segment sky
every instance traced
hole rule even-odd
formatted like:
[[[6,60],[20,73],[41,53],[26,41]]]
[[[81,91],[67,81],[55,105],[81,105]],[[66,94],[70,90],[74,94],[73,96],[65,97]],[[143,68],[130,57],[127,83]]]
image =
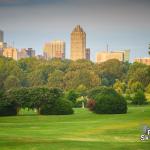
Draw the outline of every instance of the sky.
[[[10,43],[14,42],[14,46],[19,49],[32,47],[36,50],[36,54],[42,54],[44,43],[54,40],[64,40],[66,43],[66,57],[70,59],[70,34],[75,26],[78,24],[80,24],[86,33],[87,37],[87,48],[91,48],[91,59],[95,62],[95,56],[97,52],[106,50],[106,45],[108,44],[110,50],[116,50],[131,49],[131,61],[137,57],[148,57],[148,45],[150,42],[150,0],[0,0],[0,30],[4,30],[4,38],[6,42]]]

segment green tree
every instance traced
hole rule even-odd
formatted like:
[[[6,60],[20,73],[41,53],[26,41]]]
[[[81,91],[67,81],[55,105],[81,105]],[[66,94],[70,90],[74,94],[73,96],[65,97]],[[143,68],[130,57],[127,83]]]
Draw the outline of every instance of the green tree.
[[[15,76],[11,75],[7,77],[4,83],[4,88],[7,90],[14,88],[18,88],[21,87],[21,81]]]
[[[145,88],[150,82],[150,67],[146,65],[139,63],[134,63],[130,66],[127,77],[128,81],[128,83],[132,84],[132,83],[136,82],[140,82],[144,87]]]
[[[147,100],[143,91],[137,91],[134,96],[132,100],[132,104],[139,105],[147,104],[146,103]]]
[[[48,87],[53,87],[60,88],[64,89],[64,82],[63,77],[64,79],[64,73],[63,72],[59,70],[55,70],[55,71],[49,74],[48,79]]]
[[[125,93],[126,87],[126,83],[124,82],[119,81],[121,80],[116,80],[116,81],[113,86],[113,87],[116,91],[117,92],[122,95],[123,94]]]
[[[100,64],[97,64],[95,68],[97,72],[97,74],[99,74],[100,79],[101,77],[102,85],[110,86],[114,84],[116,79],[124,79],[126,74],[128,70],[128,64],[121,62],[116,59],[112,59],[110,60],[109,60]]]

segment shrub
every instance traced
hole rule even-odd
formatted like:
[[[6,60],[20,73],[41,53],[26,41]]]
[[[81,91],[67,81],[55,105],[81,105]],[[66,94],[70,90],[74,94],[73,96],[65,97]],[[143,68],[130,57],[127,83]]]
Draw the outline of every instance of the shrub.
[[[66,100],[61,100],[57,101],[54,105],[48,104],[44,105],[41,107],[40,114],[45,115],[64,115],[73,114],[72,103],[70,101]]]
[[[146,104],[146,100],[147,101],[143,91],[140,91],[136,92],[132,100],[132,104],[139,105],[141,105]]]
[[[66,99],[67,97],[67,100],[71,101],[74,105],[75,106],[77,98],[79,97],[79,94],[74,90],[70,90],[67,94]]]
[[[92,97],[94,101],[95,99],[95,104],[93,108],[92,109],[93,112],[100,114],[120,114],[127,113],[127,104],[124,98],[125,97],[123,97],[117,93],[114,89],[105,87],[99,87],[101,88],[92,89],[89,94],[89,96],[91,99]],[[95,95],[92,95],[93,94]]]
[[[0,106],[0,116],[13,116],[17,115],[17,108],[16,107],[13,103],[11,104]]]
[[[4,94],[0,93],[0,116],[12,116],[17,115],[17,110],[16,103],[8,101],[5,96]]]
[[[64,115],[73,114],[72,103],[70,101],[66,100],[63,100],[59,101],[56,105],[56,111],[57,115]]]
[[[66,100],[64,100],[64,94],[62,90],[58,88],[53,88],[49,89],[49,92],[47,98],[43,101],[46,101],[41,105],[40,110],[40,114],[45,115],[64,115],[71,114],[73,113],[72,104],[70,101]]]
[[[93,109],[96,103],[96,101],[92,99],[89,99],[87,102],[86,107],[90,109],[89,110],[93,111]]]

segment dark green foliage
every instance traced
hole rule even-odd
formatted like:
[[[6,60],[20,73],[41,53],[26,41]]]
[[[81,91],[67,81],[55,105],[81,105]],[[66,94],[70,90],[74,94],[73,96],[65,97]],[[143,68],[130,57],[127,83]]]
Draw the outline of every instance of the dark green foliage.
[[[136,92],[132,100],[132,104],[139,105],[141,105],[146,104],[146,100],[147,101],[143,91],[140,91]]]
[[[17,115],[17,110],[16,103],[7,101],[6,96],[5,97],[4,93],[0,92],[0,116],[12,116]]]
[[[45,115],[64,115],[73,114],[72,103],[67,100],[59,100],[59,102],[58,100],[56,104],[55,102],[52,106],[52,103],[50,104],[43,105],[40,111],[40,114]]]
[[[31,91],[27,88],[19,88],[17,89],[13,89],[6,92],[6,96],[7,100],[11,102],[15,102],[19,110],[20,107],[21,108],[25,108],[29,106],[29,91]]]
[[[1,94],[0,98],[1,96],[0,106],[1,114],[12,115],[17,114],[13,111],[16,110],[18,114],[18,112],[21,108],[36,109],[37,109],[38,114],[47,114],[45,115],[52,114],[69,114],[73,113],[71,102],[63,100],[64,96],[64,94],[62,90],[57,88],[49,88],[39,87],[35,87],[33,88],[23,88],[10,90],[6,92],[5,97]],[[6,113],[7,111],[8,113],[8,114]]]
[[[95,100],[95,104],[93,108],[89,108],[94,112],[100,114],[120,114],[127,113],[127,104],[124,98],[115,91],[114,89],[105,87],[100,87],[102,88],[96,88],[90,91],[89,94],[89,98],[93,98],[91,99]]]
[[[79,93],[74,90],[70,90],[66,95],[68,96],[66,96],[67,100],[71,101],[73,104],[74,106],[76,103],[76,101],[79,96],[80,96]]]
[[[15,105],[16,104],[11,103],[13,104],[3,105],[5,106],[0,106],[0,116],[13,116],[17,115],[17,109]]]
[[[124,79],[124,78],[127,73],[129,65],[128,63],[124,63],[119,61],[120,60],[114,59],[110,59],[112,60],[109,60],[100,64],[96,65],[96,69],[98,72],[99,76],[102,80],[102,85],[106,86],[110,86],[114,84],[116,79]]]
[[[51,88],[49,91],[49,93],[47,99],[44,100],[46,100],[41,106],[40,110],[40,114],[47,115],[64,115],[71,114],[73,113],[72,104],[72,103],[67,100],[62,99],[64,98],[64,94],[63,91],[57,88]]]

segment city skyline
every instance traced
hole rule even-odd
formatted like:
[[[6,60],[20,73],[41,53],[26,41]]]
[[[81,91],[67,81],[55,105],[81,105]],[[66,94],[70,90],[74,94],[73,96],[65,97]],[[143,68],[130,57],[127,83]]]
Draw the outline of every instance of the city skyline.
[[[0,30],[3,30],[5,35],[5,41],[9,43],[14,41],[15,47],[20,49],[26,47],[33,47],[36,51],[37,54],[42,54],[42,50],[45,42],[60,39],[66,41],[66,58],[70,58],[70,34],[73,27],[79,24],[83,27],[87,35],[87,45],[91,50],[91,59],[95,61],[96,52],[105,50],[108,43],[110,50],[114,50],[131,49],[131,61],[136,57],[148,57],[148,45],[150,41],[150,30],[149,32],[150,24],[150,20],[149,16],[150,12],[149,8],[150,4],[148,0],[141,1],[137,0],[128,1],[108,0],[92,0],[94,1],[86,0],[80,0],[74,1],[70,0],[55,0],[45,0],[41,1],[37,0],[23,0],[21,1],[17,0],[9,1],[11,0],[3,1],[5,0],[0,0]]]

